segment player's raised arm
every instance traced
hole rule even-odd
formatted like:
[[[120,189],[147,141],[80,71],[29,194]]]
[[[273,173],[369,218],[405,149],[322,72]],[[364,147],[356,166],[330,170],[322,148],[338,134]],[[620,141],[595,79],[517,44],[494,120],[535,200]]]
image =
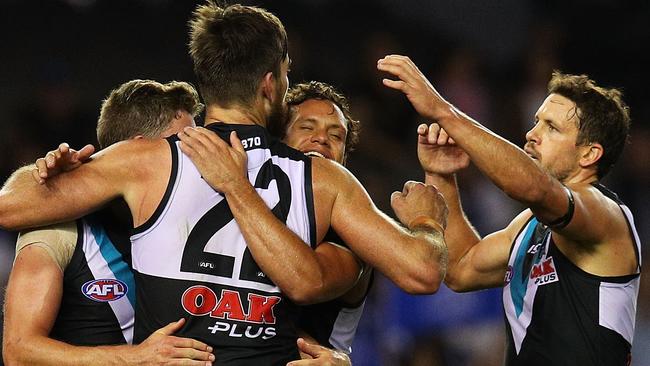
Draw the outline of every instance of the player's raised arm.
[[[580,156],[574,167],[559,165],[553,169],[562,171],[550,171],[537,164],[539,153],[532,147],[540,144],[540,133],[543,129],[557,131],[547,140],[557,137],[559,143],[562,139],[576,139],[575,132],[578,118],[574,103],[560,96],[548,97],[545,105],[555,104],[553,109],[540,107],[537,124],[527,135],[528,143],[525,151],[499,136],[465,114],[443,98],[407,56],[391,55],[378,61],[378,69],[395,76],[398,80],[383,79],[384,85],[402,91],[421,115],[439,124],[470,157],[474,164],[507,195],[529,207],[541,222],[554,226],[562,224],[562,233],[577,241],[596,243],[602,241],[607,235],[607,223],[614,219],[623,224],[615,204],[606,204],[596,189],[583,183],[585,179],[590,180],[586,174],[567,176],[563,174],[575,174],[577,168],[594,167],[604,152],[600,143],[593,142],[580,146],[573,144]]]

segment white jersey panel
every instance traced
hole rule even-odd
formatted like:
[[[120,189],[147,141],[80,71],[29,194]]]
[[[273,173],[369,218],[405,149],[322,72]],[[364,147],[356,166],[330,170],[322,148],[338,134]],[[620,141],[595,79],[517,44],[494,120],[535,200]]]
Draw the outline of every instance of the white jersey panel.
[[[354,339],[359,322],[362,315],[365,304],[365,299],[361,304],[361,305],[355,308],[343,308],[341,309],[333,327],[332,333],[329,340],[330,344],[335,348],[349,354],[353,351],[351,346]]]
[[[599,289],[599,324],[618,333],[631,344],[633,343],[634,329],[635,320],[640,277],[639,276],[627,283],[620,284],[616,283],[602,282]]]
[[[238,225],[234,219],[228,221],[205,244],[203,251],[231,257],[234,261],[231,275],[223,276],[181,271],[182,258],[191,232],[206,213],[221,203],[227,205],[224,196],[210,187],[202,178],[197,169],[188,157],[181,152],[177,142],[178,162],[177,172],[171,194],[160,216],[147,230],[132,237],[133,268],[143,274],[168,278],[215,283],[270,292],[281,292],[277,286],[253,281],[239,279],[242,258],[247,247]],[[305,162],[271,155],[269,149],[255,149],[247,151],[249,162],[248,176],[253,185],[263,173],[262,168],[267,167],[270,161],[287,175],[291,183],[291,201],[286,222],[287,226],[306,242],[310,242],[310,223],[305,194]],[[280,204],[280,195],[277,180],[273,179],[268,183],[268,187],[256,187],[256,190],[270,208]],[[215,264],[207,262],[198,264],[210,268]]]

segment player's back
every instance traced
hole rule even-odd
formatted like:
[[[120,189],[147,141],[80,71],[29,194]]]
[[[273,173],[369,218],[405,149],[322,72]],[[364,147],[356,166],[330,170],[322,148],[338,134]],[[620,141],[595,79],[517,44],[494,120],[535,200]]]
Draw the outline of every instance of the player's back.
[[[213,190],[201,177],[195,166],[180,150],[176,138],[169,138],[172,157],[172,171],[168,187],[162,201],[152,217],[137,229],[132,237],[133,249],[133,265],[138,288],[135,341],[141,341],[158,328],[181,317],[189,318],[179,335],[197,339],[213,346],[218,352],[217,363],[223,365],[263,365],[283,364],[298,357],[295,341],[296,337],[293,321],[296,311],[294,306],[266,276],[255,263],[223,195]],[[252,125],[236,125],[216,123],[207,127],[226,139],[232,129],[237,132],[248,154],[248,177],[260,195],[278,218],[305,241],[313,245],[316,238],[311,185],[311,160],[269,136],[263,127]]]

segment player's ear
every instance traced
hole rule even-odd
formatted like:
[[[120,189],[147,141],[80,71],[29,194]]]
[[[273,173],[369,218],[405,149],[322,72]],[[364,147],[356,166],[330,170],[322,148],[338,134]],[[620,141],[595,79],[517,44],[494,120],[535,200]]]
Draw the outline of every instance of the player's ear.
[[[262,93],[265,99],[272,101],[275,96],[276,81],[272,72],[267,72],[264,76],[261,82]]]
[[[591,143],[585,146],[581,146],[579,151],[580,153],[579,165],[583,168],[585,168],[596,164],[603,155],[604,150],[601,144],[597,143]]]

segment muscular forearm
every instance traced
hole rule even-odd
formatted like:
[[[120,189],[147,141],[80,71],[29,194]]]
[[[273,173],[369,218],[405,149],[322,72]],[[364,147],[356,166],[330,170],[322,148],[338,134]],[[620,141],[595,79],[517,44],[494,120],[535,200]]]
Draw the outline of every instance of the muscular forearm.
[[[534,162],[523,150],[490,131],[452,106],[448,106],[450,111],[437,120],[440,125],[470,157],[473,163],[502,190],[510,197],[529,206],[534,205],[543,200],[547,189],[551,184],[552,178],[539,167]]]
[[[383,238],[377,238],[377,246],[371,248],[371,252],[367,252],[362,248],[357,249],[362,259],[382,273],[404,291],[411,294],[431,294],[437,292],[446,273],[447,257],[447,249],[444,237],[439,224],[430,219],[423,222],[415,223],[405,230],[402,239],[394,242],[388,241]]]
[[[420,258],[411,263],[402,265],[402,268],[410,268],[412,273],[411,279],[417,280],[403,283],[396,282],[402,289],[408,293],[415,294],[431,294],[437,292],[447,272],[448,250],[443,233],[440,229],[439,224],[434,226],[420,225],[411,228],[411,232],[416,242],[420,242],[424,241],[427,245],[416,244],[413,248],[418,248],[420,253],[416,249],[412,252]]]
[[[77,171],[60,175],[50,179],[44,184],[38,184],[32,176],[33,165],[23,167],[13,173],[0,191],[0,228],[8,230],[19,230],[31,227],[37,227],[78,218],[116,197],[115,195],[104,198],[93,203],[85,202],[88,197],[95,198],[105,192],[99,190],[95,191],[87,187],[93,186],[92,182],[78,178],[71,178],[77,175]]]
[[[445,282],[453,281],[458,263],[472,247],[480,241],[480,236],[471,225],[464,213],[461,203],[455,175],[448,175],[428,174],[425,175],[425,183],[435,185],[445,198],[449,211],[445,233],[445,238],[448,250],[448,268]]]
[[[341,197],[339,207],[336,203],[333,212],[331,225],[361,260],[382,273],[404,291],[414,294],[431,294],[437,291],[445,275],[447,251],[442,230],[442,224],[433,218],[427,210],[423,210],[420,216],[409,215],[411,222],[405,222],[406,228],[377,209],[370,201],[358,196],[354,198]],[[401,203],[401,212],[406,207],[411,207],[413,202]],[[429,195],[418,197],[423,200],[430,199]]]
[[[330,286],[327,269],[322,266],[314,250],[292,231],[274,215],[250,184],[243,183],[226,194],[226,199],[256,262],[260,267],[286,295],[295,302],[303,304],[329,300],[343,293],[352,283],[347,286]]]

